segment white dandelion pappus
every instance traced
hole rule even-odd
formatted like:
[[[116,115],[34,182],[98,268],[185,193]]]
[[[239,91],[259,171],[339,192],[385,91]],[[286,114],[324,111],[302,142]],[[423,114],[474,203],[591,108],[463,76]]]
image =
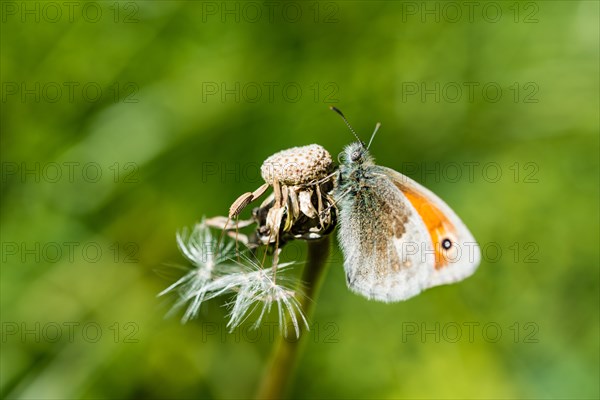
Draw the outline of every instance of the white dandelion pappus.
[[[176,235],[179,249],[193,267],[190,271],[159,294],[161,296],[175,291],[180,297],[170,312],[172,312],[189,304],[182,318],[183,323],[197,316],[202,303],[224,294],[234,293],[236,297],[226,305],[231,307],[229,314],[230,319],[227,325],[231,332],[252,315],[254,311],[261,310],[252,328],[258,328],[264,316],[271,311],[273,304],[277,305],[278,319],[281,331],[287,336],[287,315],[293,325],[297,338],[300,334],[299,318],[309,330],[308,323],[297,298],[298,292],[295,288],[297,281],[286,276],[289,267],[298,263],[294,262],[278,264],[276,270],[278,275],[274,276],[272,268],[263,269],[261,263],[250,253],[242,252],[235,256],[235,242],[225,238],[218,246],[209,228],[204,222],[196,225],[190,234],[186,229]]]
[[[177,245],[184,256],[194,267],[186,274],[159,294],[160,296],[173,292],[177,292],[180,298],[172,308],[172,312],[182,307],[191,300],[182,319],[184,323],[197,316],[201,303],[205,300],[206,288],[216,275],[219,275],[227,270],[238,270],[236,265],[228,262],[231,258],[234,247],[234,242],[221,242],[218,246],[210,230],[203,221],[195,226],[191,233],[186,229],[177,234]]]
[[[240,265],[246,268],[250,268],[250,271],[237,273],[233,279],[237,281],[238,291],[235,300],[229,303],[231,308],[228,326],[231,331],[245,321],[255,310],[260,309],[260,313],[253,325],[254,329],[258,328],[264,316],[271,311],[273,304],[277,305],[278,318],[280,329],[287,337],[287,314],[292,322],[297,338],[301,335],[298,315],[308,331],[309,326],[300,304],[297,298],[298,292],[294,287],[297,281],[285,276],[285,272],[297,262],[282,263],[277,266],[277,276],[273,276],[273,269],[263,269],[259,263],[247,256],[243,255],[244,264]]]

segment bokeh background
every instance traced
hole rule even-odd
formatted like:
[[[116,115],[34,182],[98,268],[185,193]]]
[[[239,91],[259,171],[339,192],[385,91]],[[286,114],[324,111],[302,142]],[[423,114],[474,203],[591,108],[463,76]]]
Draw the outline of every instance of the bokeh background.
[[[410,301],[386,305],[365,300],[346,290],[340,255],[335,244],[312,322],[313,328],[299,363],[291,395],[313,398],[599,398],[598,196],[599,104],[599,7],[597,1],[482,2],[467,6],[461,2],[233,2],[157,1],[74,3],[2,2],[1,53],[2,262],[1,273],[2,340],[0,386],[3,398],[246,398],[255,392],[277,333],[272,324],[254,333],[245,326],[229,335],[223,298],[204,305],[200,318],[182,326],[180,314],[164,319],[174,299],[155,296],[178,276],[172,265],[187,265],[176,246],[174,233],[206,216],[224,215],[234,198],[261,185],[258,168],[267,155],[288,147],[319,142],[335,156],[353,138],[328,105],[339,106],[366,140],[378,120],[384,124],[371,149],[378,162],[407,174],[443,197],[461,216],[484,248],[484,259],[476,274],[460,284],[432,289]],[[300,243],[285,257],[303,260],[306,248]]]

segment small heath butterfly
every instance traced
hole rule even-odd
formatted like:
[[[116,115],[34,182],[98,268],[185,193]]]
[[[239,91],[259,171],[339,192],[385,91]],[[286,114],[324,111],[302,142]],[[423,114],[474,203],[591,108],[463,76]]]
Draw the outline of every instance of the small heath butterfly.
[[[342,113],[334,107],[330,107],[341,116],[358,141],[348,145],[340,156],[340,165],[334,197],[339,209],[338,239],[344,255],[344,266],[348,287],[353,291],[369,299],[387,302],[406,300],[431,287],[460,281],[473,274],[480,262],[480,250],[471,233],[450,207],[428,189],[402,174],[392,169],[376,165],[368,149],[380,125],[376,127],[368,146],[364,144],[356,134]]]

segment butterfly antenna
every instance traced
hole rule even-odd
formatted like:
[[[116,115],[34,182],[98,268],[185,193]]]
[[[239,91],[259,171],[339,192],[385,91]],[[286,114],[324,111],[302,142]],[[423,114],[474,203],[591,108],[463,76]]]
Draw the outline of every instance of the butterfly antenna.
[[[352,133],[357,139],[361,144],[364,148],[365,146],[365,145],[363,141],[361,140],[352,127],[349,123],[344,115],[340,110],[333,106],[330,106],[329,108],[339,114],[345,123]]]
[[[382,124],[378,122],[376,125],[376,126],[373,133],[367,146],[367,150],[369,149],[372,142],[381,125]]]

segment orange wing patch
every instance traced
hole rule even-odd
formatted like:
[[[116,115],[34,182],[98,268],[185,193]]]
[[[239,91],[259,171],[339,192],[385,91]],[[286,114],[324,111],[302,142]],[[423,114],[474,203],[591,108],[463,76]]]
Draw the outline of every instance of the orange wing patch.
[[[440,269],[448,265],[449,261],[448,249],[443,246],[449,243],[451,247],[457,245],[452,240],[455,236],[456,231],[452,223],[445,217],[444,213],[424,196],[404,186],[397,185],[416,210],[424,222],[431,237],[435,253],[435,268]],[[447,240],[450,242],[445,242]]]

